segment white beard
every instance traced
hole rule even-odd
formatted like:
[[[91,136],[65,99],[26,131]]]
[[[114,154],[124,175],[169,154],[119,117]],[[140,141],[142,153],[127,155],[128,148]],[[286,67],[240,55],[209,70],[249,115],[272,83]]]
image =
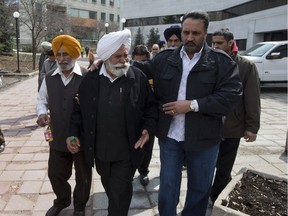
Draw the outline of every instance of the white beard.
[[[61,63],[61,65],[57,60],[57,65],[61,70],[62,71],[68,71],[72,69],[75,65],[76,60],[72,59],[70,63],[66,63],[65,61],[65,63]]]
[[[117,77],[120,77],[127,74],[127,72],[130,66],[130,63],[128,62],[123,64],[121,63],[115,64],[113,65],[108,59],[105,63],[106,68],[107,66],[107,71],[108,71]],[[116,69],[118,67],[122,67],[125,66],[124,68]]]

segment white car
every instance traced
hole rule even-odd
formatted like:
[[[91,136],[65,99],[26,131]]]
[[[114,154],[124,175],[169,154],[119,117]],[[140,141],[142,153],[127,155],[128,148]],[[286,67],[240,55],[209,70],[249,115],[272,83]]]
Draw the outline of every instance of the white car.
[[[271,41],[265,42],[258,43],[243,53],[241,55],[254,62],[258,70],[260,81],[262,83],[287,83],[287,41]]]

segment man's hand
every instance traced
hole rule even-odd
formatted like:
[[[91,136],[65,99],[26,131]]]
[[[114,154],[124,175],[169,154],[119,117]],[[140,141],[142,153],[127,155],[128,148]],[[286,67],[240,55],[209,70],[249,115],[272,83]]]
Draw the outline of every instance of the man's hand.
[[[49,120],[48,115],[44,114],[41,114],[38,118],[36,122],[39,126],[43,127],[47,125],[49,122]]]
[[[73,154],[77,153],[78,151],[79,153],[80,147],[80,142],[78,138],[77,137],[73,137],[73,140],[71,140],[71,137],[68,137],[66,140],[67,147],[69,151]]]
[[[99,66],[103,61],[99,59],[96,59],[91,66],[90,65],[89,71],[94,71],[95,69],[99,69]]]
[[[142,132],[142,135],[141,136],[134,146],[135,149],[140,148],[138,147],[143,148],[144,144],[149,140],[149,134],[147,130],[145,128]]]
[[[162,106],[164,113],[168,115],[174,116],[178,114],[184,114],[191,111],[190,105],[191,103],[191,101],[187,100],[179,100],[181,101],[176,101],[167,103]]]
[[[255,134],[249,131],[245,131],[244,134],[244,138],[246,142],[254,142],[256,140],[257,136],[257,134]]]

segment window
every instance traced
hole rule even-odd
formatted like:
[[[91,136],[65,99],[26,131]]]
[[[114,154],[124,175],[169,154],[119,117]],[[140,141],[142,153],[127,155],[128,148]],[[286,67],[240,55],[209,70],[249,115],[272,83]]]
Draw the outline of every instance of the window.
[[[109,17],[109,21],[112,21],[113,23],[114,19],[114,14],[110,14]]]
[[[75,17],[85,18],[89,18],[96,19],[96,15],[92,13],[96,13],[94,12],[83,10],[75,9],[71,8],[70,11],[70,16]]]
[[[89,18],[92,19],[97,19],[97,12],[91,11],[89,11]]]
[[[89,18],[89,11],[81,10],[79,10],[79,17],[82,18]]]
[[[113,6],[114,8],[114,0],[110,0],[110,6]]]
[[[102,12],[101,13],[101,20],[104,21],[106,20],[106,14]]]
[[[92,0],[91,2],[94,4],[98,3],[97,2],[97,0]]]
[[[101,0],[101,4],[104,5],[106,5],[106,0]]]
[[[280,58],[288,57],[287,56],[287,43],[286,45],[282,45],[272,50],[269,54],[274,53],[278,53]]]
[[[246,50],[247,39],[237,39],[239,40],[235,40],[238,47],[238,50]]]
[[[74,17],[78,17],[78,9],[74,9],[72,7],[70,10],[70,16]]]

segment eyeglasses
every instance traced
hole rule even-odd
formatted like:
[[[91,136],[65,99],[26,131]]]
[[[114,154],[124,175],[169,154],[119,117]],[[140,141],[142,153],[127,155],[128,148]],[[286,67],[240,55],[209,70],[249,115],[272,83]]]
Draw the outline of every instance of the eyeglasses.
[[[154,50],[159,50],[157,49],[151,49]]]

